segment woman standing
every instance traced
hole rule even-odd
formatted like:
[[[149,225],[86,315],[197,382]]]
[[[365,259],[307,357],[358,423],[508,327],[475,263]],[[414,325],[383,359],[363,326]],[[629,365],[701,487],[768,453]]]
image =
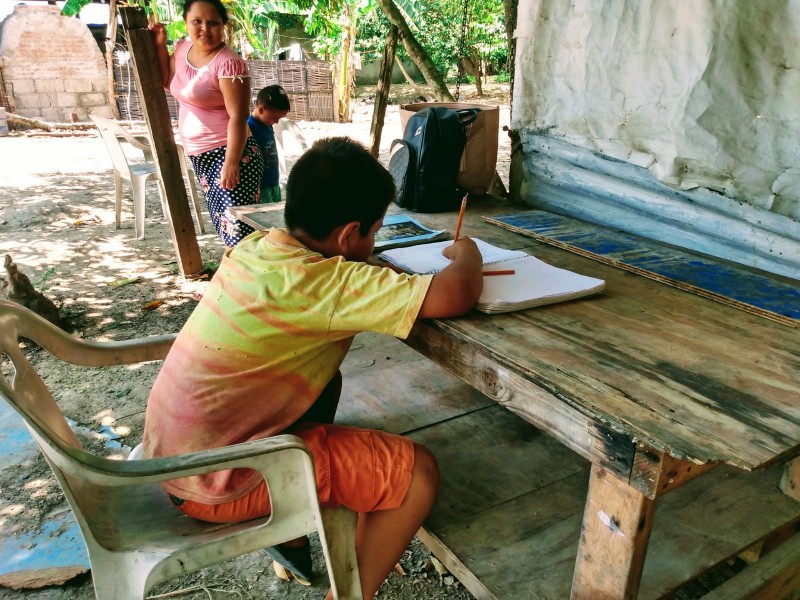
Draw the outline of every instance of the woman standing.
[[[206,197],[212,221],[225,246],[233,247],[254,229],[234,217],[229,209],[233,206],[259,203],[259,188],[264,166],[263,159],[257,144],[249,134],[247,120],[250,113],[251,96],[249,75],[246,62],[225,45],[223,34],[228,19],[226,10],[220,0],[186,0],[183,12],[189,39],[179,40],[171,57],[167,51],[165,30],[162,24],[152,26],[164,88],[170,91],[179,104],[179,129],[181,142],[192,163]]]

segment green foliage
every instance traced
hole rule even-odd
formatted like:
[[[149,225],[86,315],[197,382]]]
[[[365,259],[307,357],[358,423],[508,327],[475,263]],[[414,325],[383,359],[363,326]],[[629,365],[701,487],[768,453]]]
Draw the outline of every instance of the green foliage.
[[[461,36],[464,6],[463,0],[402,0],[395,1],[403,13],[416,38],[425,49],[438,71],[451,80],[456,76],[461,46]],[[505,66],[508,52],[505,31],[503,0],[469,0],[469,17],[464,52],[468,54],[473,47],[481,57],[490,63],[492,70],[496,71]],[[359,22],[357,49],[361,52],[363,60],[370,61],[380,58],[390,24],[382,12],[376,11]],[[398,44],[398,53],[403,56],[402,47]]]
[[[68,16],[73,16],[78,15],[83,7],[92,2],[92,0],[67,0],[64,5],[61,11],[63,15]]]

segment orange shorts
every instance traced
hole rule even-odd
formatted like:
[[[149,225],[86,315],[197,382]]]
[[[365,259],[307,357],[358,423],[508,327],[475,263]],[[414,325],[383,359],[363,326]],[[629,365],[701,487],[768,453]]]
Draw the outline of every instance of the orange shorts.
[[[414,446],[410,439],[389,433],[346,426],[307,423],[290,429],[286,432],[302,438],[313,454],[320,505],[326,506],[345,506],[358,513],[397,508],[403,501],[410,485],[414,462]],[[262,482],[253,491],[234,501],[212,505],[186,500],[180,502],[179,507],[185,514],[204,521],[223,523],[242,521],[268,515],[271,509],[266,483]]]

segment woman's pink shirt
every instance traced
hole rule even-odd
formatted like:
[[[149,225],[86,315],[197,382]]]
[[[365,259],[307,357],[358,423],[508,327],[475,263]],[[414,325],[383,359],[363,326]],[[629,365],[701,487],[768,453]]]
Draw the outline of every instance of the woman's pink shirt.
[[[249,78],[247,63],[227,46],[223,47],[205,67],[196,68],[189,63],[187,56],[192,44],[190,40],[186,39],[177,42],[174,54],[175,62],[175,71],[169,90],[179,103],[179,130],[182,144],[187,155],[197,155],[227,145],[227,131],[229,119],[219,81],[225,78],[245,80]],[[249,86],[249,80],[243,83]]]

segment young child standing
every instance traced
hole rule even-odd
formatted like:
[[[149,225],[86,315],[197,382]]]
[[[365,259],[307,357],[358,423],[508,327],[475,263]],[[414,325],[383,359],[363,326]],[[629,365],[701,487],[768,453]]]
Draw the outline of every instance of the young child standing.
[[[357,332],[370,331],[406,338],[417,318],[454,317],[472,309],[482,290],[482,258],[473,240],[461,238],[442,252],[453,262],[437,275],[405,274],[366,262],[374,250],[374,237],[394,196],[394,182],[386,169],[360,144],[345,137],[319,140],[295,164],[288,179],[284,217],[286,228],[255,232],[227,251],[205,294],[179,334],[162,367],[147,404],[143,449],[146,457],[166,456],[239,443],[288,432],[303,438],[314,456],[320,502],[325,506],[345,506],[359,513],[356,541],[363,597],[372,598],[431,510],[438,490],[438,466],[429,450],[407,438],[383,432],[331,424],[341,391],[339,368]],[[165,482],[164,487],[183,512],[198,519],[215,522],[243,521],[270,513],[267,483],[253,470],[235,469]],[[273,549],[285,553],[303,539]]]
[[[280,202],[281,198],[279,183],[279,160],[275,140],[273,127],[279,120],[287,115],[290,109],[290,103],[287,93],[280,85],[273,85],[262,88],[257,96],[256,105],[248,119],[248,125],[251,133],[260,147],[264,162],[264,169],[260,189],[260,203],[266,203]]]

